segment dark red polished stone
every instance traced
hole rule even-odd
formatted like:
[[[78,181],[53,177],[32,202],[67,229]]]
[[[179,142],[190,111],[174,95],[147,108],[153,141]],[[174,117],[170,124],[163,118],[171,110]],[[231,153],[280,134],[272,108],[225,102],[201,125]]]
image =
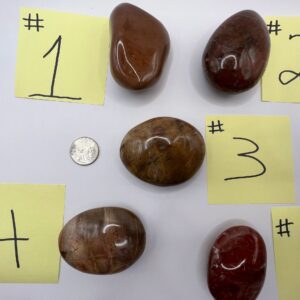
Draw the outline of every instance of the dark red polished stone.
[[[258,232],[251,228],[246,226],[236,226],[230,228],[225,231],[218,237],[213,246],[210,253],[208,267],[208,284],[211,293],[216,300],[254,300],[260,292],[264,283],[266,271],[267,258],[266,249],[264,241]]]
[[[235,14],[229,18],[219,26],[210,38],[203,54],[203,67],[209,81],[217,88],[226,92],[243,92],[253,87],[260,79],[264,72],[268,61],[270,50],[270,40],[268,31],[265,22],[256,12],[250,10],[246,10]]]
[[[117,6],[113,11],[110,17],[111,39],[111,47],[110,58],[111,72],[114,78],[118,83],[127,88],[137,90],[152,86],[159,79],[169,52],[170,44],[170,39],[167,31],[163,25],[155,18],[143,10],[133,5],[124,3]]]
[[[146,237],[143,225],[137,216],[131,212],[125,209],[116,207],[104,207],[86,211],[76,216],[67,223],[61,232],[59,239],[59,248],[62,256],[68,264],[80,271],[93,274],[113,274],[124,270],[132,265],[143,253],[145,246]]]
[[[158,117],[144,122],[130,130],[123,139],[120,150],[120,155],[123,163],[130,172],[142,180],[152,184],[163,186],[179,184],[191,178],[201,166],[205,155],[205,144],[201,133],[194,127],[190,124],[182,120],[170,117]]]

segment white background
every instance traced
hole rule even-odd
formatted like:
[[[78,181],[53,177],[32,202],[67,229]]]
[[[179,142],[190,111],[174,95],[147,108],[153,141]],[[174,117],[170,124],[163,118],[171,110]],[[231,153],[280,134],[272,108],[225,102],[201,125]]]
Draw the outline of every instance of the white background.
[[[171,53],[162,79],[154,89],[139,93],[127,91],[115,84],[108,71],[106,102],[105,107],[20,99],[14,98],[14,89],[19,7],[30,6],[91,15],[107,16],[119,2],[110,0],[29,0],[25,1],[1,0],[0,21],[1,51],[0,60],[0,182],[17,183],[63,183],[67,185],[65,221],[84,210],[104,206],[119,206],[129,208],[141,218],[147,231],[147,244],[145,252],[138,262],[124,272],[111,276],[94,276],[78,272],[62,261],[59,285],[43,285],[1,284],[0,289],[1,299],[42,300],[46,299],[99,300],[184,300],[212,299],[206,285],[206,267],[209,248],[218,233],[233,223],[249,223],[263,235],[268,251],[268,266],[265,285],[258,299],[277,300],[271,229],[270,205],[247,205],[209,206],[207,202],[206,165],[187,183],[169,188],[157,187],[142,182],[126,171],[119,158],[119,148],[121,140],[128,130],[142,121],[158,116],[173,116],[188,121],[204,133],[205,114],[287,114],[291,116],[295,167],[297,200],[300,195],[298,184],[300,175],[299,158],[300,143],[299,104],[261,103],[259,86],[246,93],[228,97],[218,94],[209,87],[202,74],[201,61],[202,52],[211,34],[221,22],[234,13],[244,9],[254,9],[262,15],[297,15],[300,11],[300,1],[259,0],[243,1],[234,0],[194,1],[164,0],[132,1],[161,20],[169,31],[172,45]],[[72,141],[79,136],[90,136],[97,140],[101,148],[101,156],[95,164],[89,167],[80,167],[73,163],[69,156],[69,148]]]

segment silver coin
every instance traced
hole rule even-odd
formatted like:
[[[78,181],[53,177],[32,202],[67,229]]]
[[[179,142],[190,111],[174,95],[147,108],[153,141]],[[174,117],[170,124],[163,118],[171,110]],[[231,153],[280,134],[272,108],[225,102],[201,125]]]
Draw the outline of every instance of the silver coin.
[[[96,141],[95,142],[92,138],[86,137],[80,137],[73,142],[70,149],[70,155],[73,161],[78,164],[83,166],[85,165],[89,165],[95,162],[99,156],[100,150],[99,152],[99,147]]]

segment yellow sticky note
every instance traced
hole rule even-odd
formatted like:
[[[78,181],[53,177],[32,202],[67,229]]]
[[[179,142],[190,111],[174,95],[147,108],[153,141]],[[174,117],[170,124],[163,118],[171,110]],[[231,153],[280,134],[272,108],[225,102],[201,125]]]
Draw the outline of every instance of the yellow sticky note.
[[[262,101],[283,102],[300,102],[300,17],[289,17],[273,16],[266,18],[266,23],[268,27],[271,40],[271,49],[269,61],[265,72],[262,79]]]
[[[294,170],[293,166],[290,121],[288,117],[282,116],[232,116],[219,115],[215,116],[207,116],[206,121],[207,168],[208,184],[208,198],[210,204],[220,204],[273,203],[291,203],[295,202],[294,182]]]
[[[50,10],[31,8],[23,8],[20,12],[20,20],[15,89],[16,97],[58,101],[65,101],[75,103],[103,105],[104,100],[109,48],[109,19],[105,17],[84,16],[75,14],[55,12]]]
[[[280,300],[299,300],[299,294],[298,290],[300,285],[300,278],[299,274],[300,266],[300,207],[276,207],[272,208],[273,238],[277,281],[278,291]]]
[[[62,185],[36,185],[0,184],[0,258],[0,282],[13,283],[57,283],[59,278],[60,256],[58,246],[58,237],[63,224],[64,201],[65,187]]]

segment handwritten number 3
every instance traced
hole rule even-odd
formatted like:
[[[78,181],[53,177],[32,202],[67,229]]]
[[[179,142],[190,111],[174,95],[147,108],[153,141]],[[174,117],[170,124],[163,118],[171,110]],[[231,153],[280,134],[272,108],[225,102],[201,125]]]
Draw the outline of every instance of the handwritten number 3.
[[[262,170],[259,174],[241,176],[225,178],[224,181],[241,179],[252,178],[262,176],[266,171],[266,167],[262,161],[255,157],[250,154],[252,154],[257,153],[259,150],[259,146],[253,141],[249,139],[240,137],[233,137],[234,140],[240,140],[248,142],[255,146],[255,150],[243,153],[236,154],[239,155],[237,156],[244,157],[255,160],[262,168]]]

